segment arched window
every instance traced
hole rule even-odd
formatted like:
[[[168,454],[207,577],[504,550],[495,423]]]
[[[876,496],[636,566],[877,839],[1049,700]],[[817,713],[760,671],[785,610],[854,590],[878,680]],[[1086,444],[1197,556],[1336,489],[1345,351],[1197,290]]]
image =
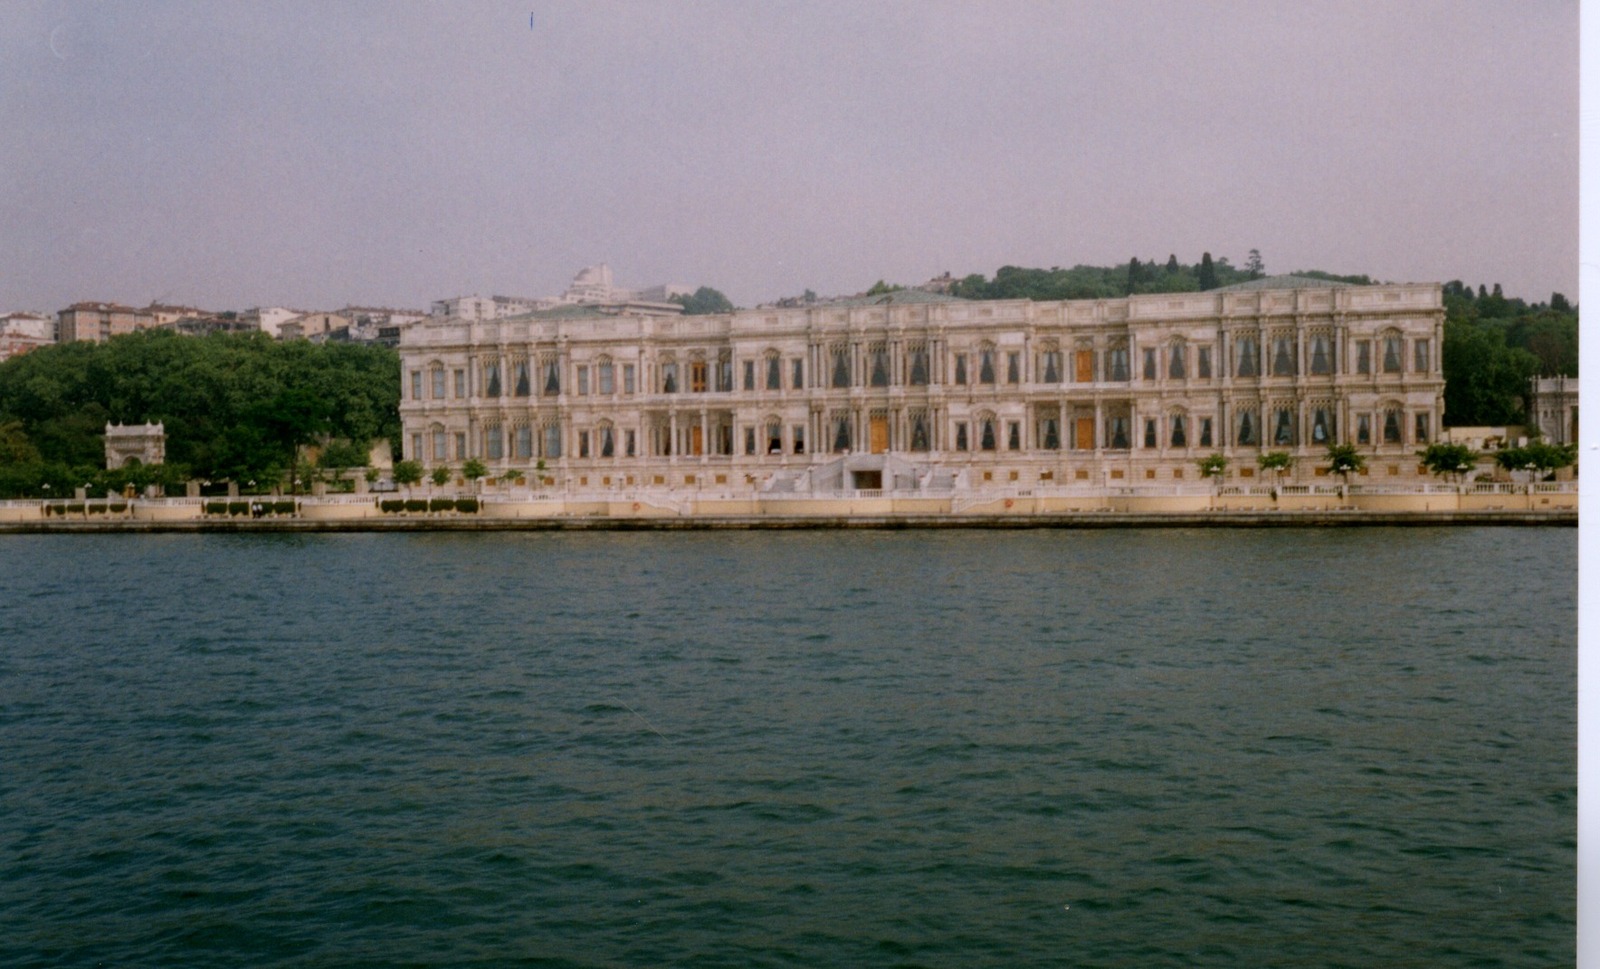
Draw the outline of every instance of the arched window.
[[[610,421],[602,421],[598,426],[597,430],[599,458],[611,458],[615,456],[615,429]]]
[[[1053,384],[1061,383],[1062,367],[1062,357],[1058,345],[1053,342],[1047,342],[1042,346],[1039,356],[1039,371],[1042,383]]]
[[[915,386],[924,386],[930,383],[929,372],[929,361],[927,348],[925,344],[913,344],[908,350],[908,362],[909,384]]]
[[[1175,341],[1169,346],[1168,375],[1169,379],[1184,379],[1186,375],[1186,349],[1183,341]]]
[[[501,395],[502,387],[499,361],[491,360],[484,363],[484,383],[486,396],[497,397]]]
[[[930,450],[930,439],[926,412],[922,410],[918,410],[910,412],[910,450],[916,452],[925,452]]]
[[[1273,442],[1274,446],[1288,446],[1295,444],[1294,423],[1292,409],[1285,407],[1279,407],[1274,410]]]
[[[1274,338],[1273,345],[1272,376],[1292,376],[1296,373],[1294,337],[1286,334],[1280,334]]]
[[[837,414],[834,419],[833,452],[844,452],[851,448],[850,420],[848,414]]]
[[[1312,410],[1311,443],[1319,445],[1326,445],[1331,443],[1335,440],[1336,430],[1334,412],[1330,404],[1316,404]]]
[[[611,359],[607,356],[602,356],[597,359],[596,365],[597,381],[597,392],[602,395],[610,395],[615,393],[615,367]]]
[[[996,382],[995,367],[995,347],[991,344],[986,343],[980,346],[979,355],[979,367],[978,382],[982,384],[991,385]]]
[[[1255,446],[1259,444],[1257,428],[1257,420],[1253,409],[1243,409],[1238,412],[1235,440],[1239,446]]]
[[[677,362],[670,356],[663,359],[660,365],[661,381],[661,392],[665,394],[676,394],[678,390],[678,379]]]
[[[835,345],[831,352],[832,356],[831,387],[836,388],[848,388],[851,382],[850,373],[849,348],[844,345]]]
[[[1326,375],[1332,373],[1332,359],[1328,337],[1324,334],[1318,333],[1311,336],[1311,348],[1310,373],[1314,375]]]
[[[1402,444],[1402,429],[1401,425],[1402,411],[1398,405],[1390,404],[1384,410],[1383,439],[1383,444]]]
[[[1382,335],[1382,359],[1381,364],[1382,372],[1386,374],[1397,374],[1402,372],[1402,339],[1399,331],[1389,331]]]
[[[1181,412],[1171,414],[1169,418],[1169,425],[1170,435],[1169,439],[1170,447],[1177,449],[1187,448],[1187,431],[1185,415]]]
[[[1259,375],[1259,345],[1255,334],[1242,334],[1234,340],[1235,358],[1235,376],[1240,377],[1255,377]]]
[[[980,416],[979,421],[980,449],[984,451],[997,451],[997,441],[994,415],[985,414]]]
[[[873,387],[888,387],[890,382],[889,367],[889,359],[886,346],[882,344],[875,344],[869,350],[869,385]]]
[[[776,349],[770,349],[765,352],[764,358],[765,376],[765,389],[769,391],[776,391],[781,390],[781,357]]]

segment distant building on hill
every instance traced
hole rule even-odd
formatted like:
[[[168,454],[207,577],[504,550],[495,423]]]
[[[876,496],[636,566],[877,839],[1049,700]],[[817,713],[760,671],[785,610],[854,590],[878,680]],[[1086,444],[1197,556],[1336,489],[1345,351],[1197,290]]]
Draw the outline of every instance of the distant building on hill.
[[[77,341],[104,342],[112,337],[151,328],[157,325],[157,318],[151,311],[115,303],[95,302],[79,302],[57,313],[58,340],[64,343]]]
[[[13,312],[0,317],[0,360],[4,360],[56,342],[57,320],[46,315],[24,312]]]

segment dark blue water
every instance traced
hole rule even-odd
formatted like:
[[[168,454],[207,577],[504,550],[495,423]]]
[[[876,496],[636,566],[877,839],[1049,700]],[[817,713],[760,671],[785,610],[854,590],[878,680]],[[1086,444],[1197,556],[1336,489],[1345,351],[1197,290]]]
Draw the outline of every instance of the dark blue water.
[[[6,537],[0,547],[0,966],[1552,966],[1574,962],[1576,530],[1464,529],[1197,531]]]

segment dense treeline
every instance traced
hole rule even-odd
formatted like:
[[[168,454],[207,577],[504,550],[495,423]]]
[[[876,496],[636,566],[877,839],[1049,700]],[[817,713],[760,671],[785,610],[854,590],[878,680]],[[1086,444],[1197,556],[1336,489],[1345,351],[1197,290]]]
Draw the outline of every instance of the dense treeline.
[[[1183,264],[1173,254],[1165,261],[1131,259],[1126,263],[1109,266],[1078,265],[1068,269],[1057,267],[1045,269],[1002,266],[991,279],[976,273],[955,281],[951,294],[972,299],[999,299],[1024,298],[1039,300],[1114,298],[1137,294],[1205,291],[1263,277],[1266,273],[1259,251],[1251,251],[1244,267],[1234,267],[1226,257],[1213,260],[1207,252],[1197,264]],[[1367,276],[1338,276],[1317,271],[1295,271],[1299,274],[1338,281],[1366,284],[1372,282]]]
[[[1446,379],[1445,422],[1448,426],[1478,426],[1522,423],[1525,419],[1523,399],[1532,376],[1578,375],[1578,308],[1557,292],[1548,303],[1529,303],[1502,295],[1500,286],[1473,288],[1456,279],[1443,285],[1446,316],[1443,361]]]
[[[0,497],[49,493],[61,495],[87,482],[100,485],[157,480],[170,484],[189,478],[276,482],[296,469],[300,446],[319,441],[358,442],[335,451],[363,454],[368,443],[379,438],[398,440],[399,356],[389,348],[338,343],[280,342],[261,334],[219,334],[200,338],[147,330],[101,343],[58,344],[0,363]],[[132,474],[104,474],[104,426],[108,423],[163,423],[166,431],[166,467]]]

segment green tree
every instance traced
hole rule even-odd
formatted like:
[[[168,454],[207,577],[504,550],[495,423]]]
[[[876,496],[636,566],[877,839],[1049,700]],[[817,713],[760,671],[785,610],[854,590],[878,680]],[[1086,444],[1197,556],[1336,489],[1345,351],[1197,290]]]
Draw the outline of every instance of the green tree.
[[[1198,287],[1202,292],[1217,288],[1219,284],[1215,265],[1209,252],[1204,252],[1198,274]]]
[[[1203,478],[1212,478],[1224,476],[1228,462],[1227,458],[1220,453],[1214,453],[1196,461]]]
[[[465,479],[471,482],[475,482],[485,477],[488,473],[488,469],[482,461],[475,458],[466,461],[462,468],[462,474]]]
[[[423,477],[423,467],[420,461],[412,460],[402,460],[394,463],[392,471],[392,478],[397,485],[412,486],[420,483]]]
[[[1524,470],[1533,472],[1536,478],[1543,479],[1559,469],[1572,465],[1576,459],[1576,445],[1554,445],[1535,439],[1525,446],[1502,449],[1495,454],[1496,464],[1507,470]]]
[[[900,291],[906,287],[896,284],[887,284],[883,279],[879,279],[866,291],[865,296],[871,296],[884,295]]]
[[[1464,444],[1439,442],[1435,442],[1418,454],[1422,464],[1433,474],[1441,477],[1454,475],[1458,480],[1471,470],[1478,458],[1477,453]]]
[[[1327,456],[1330,472],[1341,475],[1347,485],[1351,473],[1360,473],[1365,467],[1366,461],[1353,444],[1333,444],[1328,447]]]
[[[318,460],[319,467],[341,472],[351,468],[366,466],[369,456],[367,450],[360,445],[345,439],[335,439],[329,441],[323,448]]]
[[[1258,279],[1265,276],[1265,267],[1259,250],[1254,248],[1249,251],[1244,268],[1250,279]]]
[[[433,484],[437,487],[442,487],[450,481],[451,477],[451,470],[446,466],[441,465],[434,468],[431,473],[430,477]]]
[[[702,315],[726,313],[732,312],[735,308],[725,295],[713,288],[700,286],[693,295],[674,297],[672,301],[680,303],[684,308],[685,315]]]
[[[1261,469],[1279,474],[1285,474],[1292,468],[1294,461],[1292,454],[1286,451],[1274,451],[1262,453],[1258,457],[1258,464]]]

